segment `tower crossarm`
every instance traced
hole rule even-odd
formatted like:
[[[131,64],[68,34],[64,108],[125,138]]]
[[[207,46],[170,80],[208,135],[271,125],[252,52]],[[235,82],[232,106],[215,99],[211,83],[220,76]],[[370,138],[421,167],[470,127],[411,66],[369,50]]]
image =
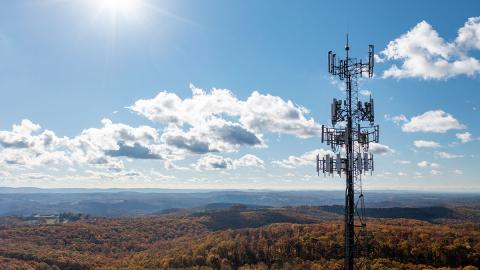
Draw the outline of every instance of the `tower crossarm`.
[[[347,57],[346,59],[342,59],[338,60],[337,56],[334,52],[330,51],[328,53],[328,70],[331,75],[336,76],[341,80],[343,80],[350,76],[355,76],[359,75],[361,77],[366,76],[370,78],[373,77],[374,57],[374,46],[369,44],[368,61],[364,62],[360,59]],[[346,49],[348,52],[349,46],[347,43]]]

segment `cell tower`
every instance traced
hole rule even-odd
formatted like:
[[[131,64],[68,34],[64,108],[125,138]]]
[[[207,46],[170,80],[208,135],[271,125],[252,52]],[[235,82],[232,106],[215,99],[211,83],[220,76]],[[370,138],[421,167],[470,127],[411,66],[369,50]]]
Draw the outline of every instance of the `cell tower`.
[[[335,53],[328,51],[328,72],[345,82],[345,100],[334,99],[331,108],[331,115],[332,127],[326,127],[322,125],[322,143],[326,142],[333,149],[334,155],[326,155],[321,158],[317,154],[317,174],[331,175],[344,173],[346,177],[345,208],[345,229],[344,270],[368,269],[368,255],[364,202],[364,197],[362,187],[362,174],[368,172],[372,173],[374,168],[373,155],[368,153],[369,143],[379,141],[379,126],[374,124],[374,103],[371,97],[365,102],[359,101],[358,88],[358,78],[365,76],[372,77],[374,64],[374,46],[369,44],[368,64],[349,56],[348,34],[345,49],[345,58],[338,61]]]

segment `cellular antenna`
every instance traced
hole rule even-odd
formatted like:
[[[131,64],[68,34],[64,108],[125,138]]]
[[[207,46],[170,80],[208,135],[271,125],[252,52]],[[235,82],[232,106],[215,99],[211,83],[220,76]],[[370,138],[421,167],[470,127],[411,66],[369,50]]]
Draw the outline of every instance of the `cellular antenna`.
[[[345,58],[337,61],[335,53],[328,51],[328,73],[345,82],[345,100],[334,99],[331,106],[331,117],[332,127],[322,126],[322,142],[330,146],[335,154],[322,157],[318,156],[316,165],[318,174],[331,175],[344,173],[346,180],[345,207],[345,233],[344,270],[363,269],[369,269],[368,259],[369,253],[367,241],[363,188],[362,190],[362,176],[368,172],[372,173],[374,168],[373,155],[369,153],[369,144],[373,142],[378,143],[379,139],[379,126],[374,124],[374,103],[372,98],[365,102],[359,101],[358,88],[358,78],[365,76],[369,78],[373,77],[374,55],[374,46],[369,44],[368,62],[364,63],[360,60],[348,57],[350,48],[347,33],[345,49]]]

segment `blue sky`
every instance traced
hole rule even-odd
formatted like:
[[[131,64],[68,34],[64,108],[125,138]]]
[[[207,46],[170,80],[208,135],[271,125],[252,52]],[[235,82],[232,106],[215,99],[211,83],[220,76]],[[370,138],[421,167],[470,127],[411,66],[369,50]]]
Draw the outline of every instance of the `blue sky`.
[[[322,2],[318,1],[248,1],[54,0],[4,1],[0,10],[0,116],[0,186],[76,187],[249,188],[302,189],[341,189],[344,185],[342,178],[316,177],[313,154],[327,150],[318,137],[318,125],[329,124],[331,98],[344,96],[338,83],[327,75],[327,52],[332,49],[342,56],[346,32],[349,32],[352,55],[366,58],[369,44],[374,44],[378,56],[373,80],[361,80],[359,89],[371,91],[376,103],[376,120],[381,130],[380,145],[375,147],[376,169],[375,175],[365,177],[364,186],[368,189],[401,189],[451,191],[480,191],[480,185],[475,170],[479,160],[480,144],[479,112],[480,4],[470,1],[458,1],[454,5],[446,1],[365,1],[361,4],[351,1]]]

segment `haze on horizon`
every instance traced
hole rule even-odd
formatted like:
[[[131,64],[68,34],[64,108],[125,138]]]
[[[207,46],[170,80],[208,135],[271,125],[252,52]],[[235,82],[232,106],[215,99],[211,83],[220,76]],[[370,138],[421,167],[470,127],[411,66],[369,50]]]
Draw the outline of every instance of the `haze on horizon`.
[[[330,189],[344,189],[344,179],[315,176],[315,155],[328,153],[328,146],[320,143],[321,124],[330,124],[330,103],[333,98],[343,96],[341,83],[327,76],[327,51],[334,50],[341,56],[348,31],[353,56],[367,56],[368,44],[374,44],[376,51],[375,78],[360,81],[359,89],[362,98],[375,97],[376,122],[380,125],[381,141],[370,148],[376,157],[375,174],[365,177],[364,188],[372,190],[404,190],[480,192],[477,167],[480,157],[479,94],[480,52],[480,14],[471,13],[480,8],[480,3],[457,2],[454,10],[446,2],[426,1],[409,5],[382,1],[321,3],[317,1],[302,2],[250,1],[227,2],[218,0],[197,1],[109,0],[39,1],[6,1],[0,11],[0,88],[3,94],[0,104],[0,185],[5,187],[225,189]],[[356,14],[365,14],[361,20],[353,20]],[[435,5],[435,12],[425,12]]]

